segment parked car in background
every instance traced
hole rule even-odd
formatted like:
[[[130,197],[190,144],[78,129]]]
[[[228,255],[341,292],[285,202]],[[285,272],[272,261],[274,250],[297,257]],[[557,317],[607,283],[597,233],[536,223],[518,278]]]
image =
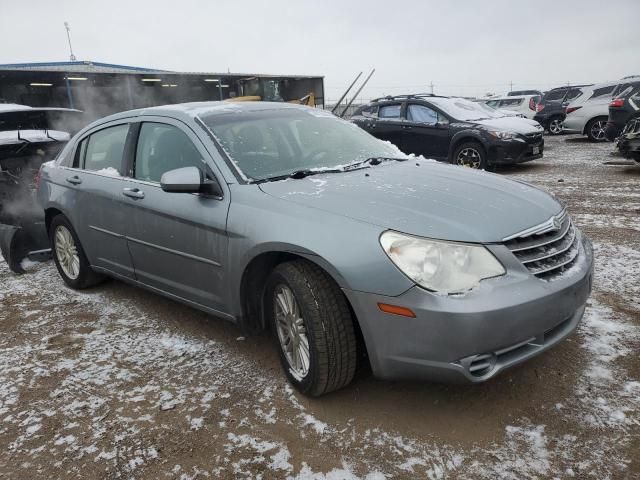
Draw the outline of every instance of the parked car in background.
[[[543,94],[544,93],[538,90],[517,90],[515,91],[511,91],[506,95],[509,96],[522,96],[529,95],[540,96],[540,98]]]
[[[71,288],[85,288],[98,282],[105,273],[237,323],[249,331],[271,330],[287,378],[306,395],[318,396],[350,384],[360,360],[367,361],[380,378],[481,382],[556,345],[578,328],[592,287],[593,248],[555,197],[529,185],[482,172],[409,158],[350,123],[319,109],[281,103],[255,102],[236,103],[202,102],[125,112],[102,119],[77,134],[54,163],[42,166],[39,191],[59,275]],[[478,112],[455,99],[435,99],[433,110],[409,109],[421,120],[437,118],[441,105],[454,112],[449,121]],[[486,128],[501,137],[507,131],[488,124]],[[399,109],[423,105],[407,98]]]
[[[522,95],[520,96],[494,97],[483,100],[485,104],[493,108],[502,110],[505,109],[516,112],[532,120],[535,115],[537,102],[541,100],[541,95]]]
[[[599,142],[607,140],[605,133],[609,114],[610,101],[640,78],[640,77],[626,77],[620,80],[597,84],[581,88],[582,94],[571,101],[566,108],[566,117],[563,124],[564,130],[570,133],[579,133],[587,136],[592,141]]]
[[[629,119],[621,134],[617,139],[616,147],[623,156],[634,160],[640,163],[640,113],[635,113],[631,119]]]
[[[613,141],[618,137],[629,120],[640,111],[640,79],[629,85],[614,98],[609,105],[609,115],[605,132],[606,137],[609,141]]]
[[[536,112],[533,118],[541,124],[546,131],[553,135],[558,135],[563,133],[563,122],[566,116],[565,109],[569,102],[582,94],[580,88],[587,85],[570,86],[558,87],[550,90],[544,94],[536,106]]]
[[[399,96],[379,98],[358,109],[351,118],[354,123],[377,138],[389,141],[408,154],[414,154],[473,168],[486,169],[502,164],[514,164],[542,158],[544,149],[543,130],[537,122],[524,118],[508,117],[485,105],[460,98],[426,95],[403,95]]]

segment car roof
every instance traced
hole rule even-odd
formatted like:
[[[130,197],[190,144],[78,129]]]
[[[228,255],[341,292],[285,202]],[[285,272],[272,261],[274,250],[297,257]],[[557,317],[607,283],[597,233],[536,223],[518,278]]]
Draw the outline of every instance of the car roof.
[[[164,116],[185,121],[189,121],[196,117],[201,117],[205,115],[227,114],[234,112],[246,112],[272,110],[295,109],[312,109],[314,108],[302,105],[279,102],[248,101],[244,102],[212,101],[206,101],[204,102],[193,102],[177,104],[172,104],[142,108],[120,112],[102,118],[87,126],[83,131],[91,129],[98,125],[122,119],[141,116]]]

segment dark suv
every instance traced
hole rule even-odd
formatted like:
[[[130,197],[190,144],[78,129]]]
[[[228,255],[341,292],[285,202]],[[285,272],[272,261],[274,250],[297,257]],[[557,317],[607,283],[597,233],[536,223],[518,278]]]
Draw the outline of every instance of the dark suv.
[[[629,120],[640,112],[640,80],[627,85],[612,101],[609,105],[609,117],[606,125],[605,136],[609,141],[613,141],[618,137]]]
[[[542,127],[535,121],[517,117],[508,117],[485,105],[460,98],[438,96],[425,94],[379,98],[358,109],[351,118],[354,123],[378,138],[393,143],[404,152],[475,168],[485,169],[500,164],[511,164],[525,162],[542,157],[544,145]]]
[[[552,135],[560,135],[563,131],[563,122],[566,116],[565,109],[566,105],[573,99],[579,97],[582,93],[580,88],[588,85],[577,85],[573,86],[565,86],[552,89],[545,93],[536,107],[536,114],[533,119],[537,121]]]

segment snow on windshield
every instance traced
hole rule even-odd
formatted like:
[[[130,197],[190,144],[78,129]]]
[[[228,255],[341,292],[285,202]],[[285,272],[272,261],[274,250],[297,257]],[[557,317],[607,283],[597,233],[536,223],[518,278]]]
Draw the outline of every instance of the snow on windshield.
[[[258,180],[288,175],[299,170],[319,171],[341,169],[351,164],[370,158],[391,157],[396,159],[399,155],[397,149],[393,148],[370,135],[353,123],[338,118],[328,112],[316,109],[287,108],[269,110],[240,111],[232,113],[216,113],[199,116],[204,123],[221,145],[234,164],[247,179]]]
[[[502,118],[504,115],[488,106],[461,98],[441,98],[436,97],[428,99],[429,101],[457,120],[468,121],[491,118]]]

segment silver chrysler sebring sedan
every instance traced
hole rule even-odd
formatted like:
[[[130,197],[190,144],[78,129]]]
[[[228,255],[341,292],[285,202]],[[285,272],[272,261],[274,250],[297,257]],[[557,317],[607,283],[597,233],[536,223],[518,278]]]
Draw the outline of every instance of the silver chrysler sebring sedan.
[[[281,103],[230,103],[208,102],[149,108],[121,113],[99,120],[75,135],[55,161],[41,168],[38,198],[44,208],[55,262],[62,278],[71,288],[89,288],[107,275],[146,288],[239,324],[245,332],[272,331],[288,379],[302,392],[316,397],[350,384],[358,365],[368,360],[376,377],[480,382],[555,345],[575,329],[583,315],[592,280],[593,258],[590,243],[557,200],[539,189],[494,175],[405,155],[357,127],[322,110]]]

